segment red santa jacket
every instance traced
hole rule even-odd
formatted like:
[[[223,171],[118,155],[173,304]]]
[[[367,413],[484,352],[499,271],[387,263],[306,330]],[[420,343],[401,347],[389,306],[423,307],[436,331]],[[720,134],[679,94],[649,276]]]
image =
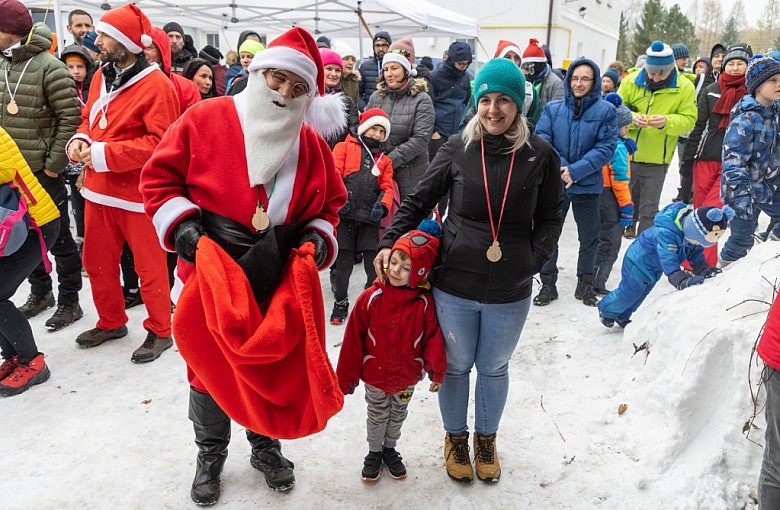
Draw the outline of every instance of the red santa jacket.
[[[272,226],[293,223],[305,223],[304,230],[317,230],[328,243],[328,258],[320,269],[330,266],[338,250],[334,229],[339,220],[338,211],[346,201],[346,189],[333,163],[332,155],[323,138],[305,123],[300,130],[298,150],[291,153],[278,172],[270,199],[271,185],[250,187],[242,127],[245,109],[246,93],[203,101],[190,108],[170,128],[152,157],[143,169],[140,187],[147,215],[152,219],[164,250],[174,251],[173,230],[187,217],[199,215],[201,208],[217,213],[240,223],[249,228],[258,203],[268,202],[265,207]]]
[[[140,213],[144,213],[141,195],[138,189],[141,169],[151,156],[169,126],[179,115],[179,103],[170,81],[156,65],[152,65],[139,72],[126,83],[110,92],[106,88],[101,68],[94,75],[90,89],[89,99],[82,113],[82,122],[77,132],[68,143],[77,139],[85,141],[91,146],[92,167],[87,167],[82,195],[91,202]],[[100,128],[100,120],[105,116],[107,123],[106,129]]]
[[[345,394],[352,394],[360,379],[390,395],[400,392],[420,381],[427,373],[432,381],[442,383],[447,368],[444,342],[437,318],[432,294],[428,290],[394,286],[377,281],[360,295],[348,320],[336,370],[340,387]]]
[[[346,137],[345,141],[337,143],[333,150],[333,155],[336,168],[343,179],[352,173],[360,170],[363,156],[363,147],[361,143],[350,134]],[[380,173],[377,178],[380,191],[385,191],[381,202],[389,211],[393,203],[393,170],[391,160],[383,154],[379,154],[374,156],[376,164],[379,169]]]
[[[780,305],[776,299],[771,309],[761,338],[757,347],[757,352],[762,359],[770,366],[776,370],[780,370]]]

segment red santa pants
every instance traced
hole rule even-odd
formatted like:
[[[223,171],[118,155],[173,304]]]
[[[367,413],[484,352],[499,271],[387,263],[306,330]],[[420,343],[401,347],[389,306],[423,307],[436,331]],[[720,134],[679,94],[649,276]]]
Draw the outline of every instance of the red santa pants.
[[[722,163],[717,161],[696,161],[693,170],[693,181],[694,185],[693,194],[693,203],[694,207],[708,206],[722,207],[723,205],[720,200],[720,188],[722,167]],[[704,255],[709,265],[713,268],[717,263],[718,256],[717,245],[715,245],[704,249]]]
[[[134,256],[136,270],[141,280],[140,291],[149,316],[143,323],[144,328],[161,337],[171,337],[171,310],[169,285],[165,252],[161,248],[152,223],[144,214],[94,203],[87,200],[85,206],[85,232],[83,252],[83,264],[89,276],[93,298],[99,317],[97,327],[106,330],[116,329],[127,323],[120,274],[120,262],[123,245],[126,240]]]

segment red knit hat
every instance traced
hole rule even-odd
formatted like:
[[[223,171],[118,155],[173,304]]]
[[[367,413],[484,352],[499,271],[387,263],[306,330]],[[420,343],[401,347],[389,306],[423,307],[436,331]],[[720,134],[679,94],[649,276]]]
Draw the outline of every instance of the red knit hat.
[[[383,142],[387,140],[389,136],[391,127],[389,119],[386,113],[381,108],[371,108],[360,114],[360,120],[358,130],[358,135],[362,135],[369,129],[374,126],[382,126],[385,130],[385,136],[382,141]]]
[[[96,30],[114,38],[129,51],[134,54],[139,54],[152,43],[151,32],[152,25],[147,16],[134,4],[129,4],[110,10],[102,15],[96,26]]]
[[[415,289],[421,282],[425,280],[438,256],[439,238],[441,231],[440,225],[434,220],[425,220],[419,225],[418,229],[410,231],[399,238],[393,246],[391,250],[399,250],[403,252],[409,257],[411,264],[408,286]]]
[[[6,33],[19,36],[24,36],[28,34],[32,28],[33,24],[33,20],[27,7],[17,0],[0,0],[0,32]]]
[[[523,63],[528,62],[537,62],[546,63],[547,59],[543,49],[537,39],[531,38],[528,46],[525,50],[522,55],[522,59]]]
[[[522,57],[523,53],[520,49],[518,45],[510,41],[504,40],[499,40],[498,46],[494,55],[494,58],[504,58],[508,52],[512,51],[518,55],[518,57]]]

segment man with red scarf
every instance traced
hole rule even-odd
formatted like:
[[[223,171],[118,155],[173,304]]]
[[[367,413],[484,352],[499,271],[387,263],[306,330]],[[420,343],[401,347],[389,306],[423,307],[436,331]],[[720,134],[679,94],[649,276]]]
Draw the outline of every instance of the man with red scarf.
[[[751,46],[739,43],[728,48],[723,60],[722,71],[715,82],[707,86],[699,97],[697,122],[686,143],[684,152],[685,158],[682,165],[692,169],[693,181],[693,207],[710,206],[721,207],[720,195],[722,152],[725,131],[729,124],[730,112],[737,102],[746,94],[745,75],[752,52]],[[704,250],[705,258],[710,266],[717,265],[717,244]]]

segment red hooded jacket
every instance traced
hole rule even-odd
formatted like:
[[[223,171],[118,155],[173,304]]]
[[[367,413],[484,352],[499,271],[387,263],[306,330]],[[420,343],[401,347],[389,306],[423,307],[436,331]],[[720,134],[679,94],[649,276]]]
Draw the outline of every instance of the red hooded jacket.
[[[166,33],[161,29],[153,26],[151,36],[160,53],[163,63],[163,71],[171,80],[180,102],[180,113],[183,114],[186,109],[201,100],[200,93],[195,83],[175,73],[171,73],[171,57],[170,42]]]
[[[760,340],[757,347],[757,354],[764,360],[766,364],[777,370],[780,370],[780,304],[776,298],[771,309]]]

